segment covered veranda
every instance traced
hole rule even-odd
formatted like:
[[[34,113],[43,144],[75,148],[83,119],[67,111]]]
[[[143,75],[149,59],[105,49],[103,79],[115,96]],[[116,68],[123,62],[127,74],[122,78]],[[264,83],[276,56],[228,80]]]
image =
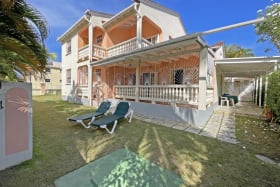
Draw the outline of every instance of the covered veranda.
[[[136,112],[144,114],[150,114],[162,118],[169,118],[175,121],[184,121],[190,124],[204,124],[212,113],[214,108],[217,104],[216,81],[214,59],[215,55],[199,34],[194,34],[173,39],[151,46],[134,50],[135,51],[96,61],[91,63],[92,72],[93,82],[88,85],[100,84],[102,87],[104,98],[113,99],[130,100]],[[100,76],[100,79],[95,79],[97,72]],[[94,103],[96,98],[88,98]],[[89,93],[92,93],[92,87],[89,87]],[[178,79],[175,78],[178,74]],[[150,75],[146,76],[148,72]]]
[[[230,58],[215,60],[215,62],[217,69],[218,94],[221,95],[227,91],[225,88],[225,78],[230,78],[234,79],[238,81],[242,80],[250,80],[250,84],[246,85],[248,86],[244,88],[245,89],[240,91],[238,97],[242,97],[242,91],[246,91],[246,89],[251,89],[251,101],[256,104],[258,104],[260,108],[263,102],[265,106],[266,97],[266,93],[268,84],[268,75],[273,72],[279,69],[280,60],[280,56],[274,56],[272,57],[257,57],[235,58]],[[264,90],[264,96],[261,94]]]

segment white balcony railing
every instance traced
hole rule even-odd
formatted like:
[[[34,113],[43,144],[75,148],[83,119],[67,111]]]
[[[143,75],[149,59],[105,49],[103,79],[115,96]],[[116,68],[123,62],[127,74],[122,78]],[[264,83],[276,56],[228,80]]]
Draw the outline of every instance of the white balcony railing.
[[[137,47],[136,42],[137,44],[137,42],[136,38],[132,38],[132,39],[126,41],[113,46],[109,48],[108,49],[108,57],[110,57],[125,53],[135,50]]]
[[[93,45],[93,50],[92,48],[93,54],[92,52],[94,58],[95,57],[103,58],[107,57],[107,50],[104,48],[97,45]]]
[[[198,104],[198,92],[199,88],[198,85],[151,85],[147,86],[141,85],[138,88],[138,95],[136,92],[136,86],[134,85],[129,86],[125,85],[116,85],[115,88],[115,98],[134,99],[145,100],[153,102],[159,101],[162,102],[168,102],[183,103],[194,104],[194,105]]]
[[[86,86],[78,86],[75,91],[76,92],[76,96],[83,97],[85,96],[88,97],[88,87]]]
[[[126,53],[130,52],[138,48],[137,44],[137,40],[136,38],[132,38],[132,39],[126,41],[113,46],[107,49],[104,48],[97,45],[93,45],[92,53],[93,57],[103,58],[110,57]],[[89,56],[88,45],[86,45],[79,49],[78,53],[79,59],[80,60],[84,60]],[[141,41],[141,47],[146,47],[152,45],[154,45],[153,44],[146,40],[142,38]]]
[[[84,59],[88,58],[89,53],[89,49],[87,44],[86,46],[84,46],[78,50],[79,61],[80,60],[86,60]]]

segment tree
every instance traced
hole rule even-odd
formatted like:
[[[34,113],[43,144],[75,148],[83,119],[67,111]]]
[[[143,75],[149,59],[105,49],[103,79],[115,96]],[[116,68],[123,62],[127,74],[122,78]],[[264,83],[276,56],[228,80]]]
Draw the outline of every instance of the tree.
[[[1,0],[0,3],[0,81],[7,77],[11,79],[15,79],[17,73],[24,74],[27,72],[32,73],[43,72],[45,68],[47,62],[48,54],[44,46],[44,42],[48,34],[47,22],[43,16],[34,8],[30,5],[24,0]]]
[[[258,42],[264,42],[268,41],[271,42],[277,49],[279,53],[280,51],[280,3],[275,3],[270,6],[267,6],[265,10],[259,10],[258,13],[258,18],[265,17],[265,21],[258,23],[255,26],[256,32],[259,36]],[[268,51],[271,49],[267,49],[264,51]]]
[[[229,45],[225,47],[225,57],[228,58],[233,58],[246,57],[250,57],[255,56],[253,52],[252,53],[252,49],[249,49],[243,48],[237,45],[231,44],[233,45]]]

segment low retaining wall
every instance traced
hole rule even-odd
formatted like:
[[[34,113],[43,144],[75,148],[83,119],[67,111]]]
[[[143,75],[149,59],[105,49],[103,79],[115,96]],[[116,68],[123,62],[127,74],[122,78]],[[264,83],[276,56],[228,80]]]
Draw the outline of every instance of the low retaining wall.
[[[197,126],[204,126],[212,114],[217,104],[212,105],[205,110],[204,111],[195,109],[182,107],[178,107],[174,105],[164,105],[145,103],[135,102],[131,102],[133,110],[137,113],[144,115],[149,116],[156,118],[171,120],[173,121],[186,122],[186,125],[189,124]]]
[[[131,106],[135,112],[146,116],[150,116],[154,118],[164,119],[181,122],[186,122],[186,125],[189,124],[201,127],[204,126],[212,114],[214,110],[218,105],[218,102],[213,104],[210,106],[205,110],[200,110],[189,108],[183,107],[179,107],[174,104],[172,105],[164,105],[148,103],[140,102],[129,101],[131,104]],[[89,102],[88,98],[80,98],[76,97],[62,96],[62,99],[71,102],[82,104],[89,106]],[[107,99],[114,103],[119,100],[117,99]],[[93,106],[97,108],[97,102],[93,101]]]

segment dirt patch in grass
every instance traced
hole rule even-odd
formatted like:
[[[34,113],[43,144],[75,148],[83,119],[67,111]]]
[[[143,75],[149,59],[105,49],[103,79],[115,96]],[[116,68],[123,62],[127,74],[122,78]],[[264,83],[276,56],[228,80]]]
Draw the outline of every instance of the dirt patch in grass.
[[[241,145],[229,144],[221,141],[158,125],[148,123],[135,119],[129,124],[126,120],[122,120],[119,124],[113,135],[109,135],[105,130],[99,129],[96,130],[86,129],[79,125],[74,126],[65,119],[70,116],[81,114],[92,111],[92,108],[62,101],[58,97],[48,96],[34,97],[33,104],[33,125],[34,134],[33,138],[34,150],[33,159],[17,166],[5,170],[0,172],[0,186],[3,187],[35,187],[54,186],[54,180],[92,161],[121,148],[126,148],[172,172],[176,173],[183,179],[185,186],[277,186],[280,182],[280,169],[274,165],[264,164],[254,156],[254,149],[243,149]]]
[[[280,145],[279,130],[279,126],[275,124],[271,124],[259,119],[252,118],[248,118],[240,116],[236,117],[236,135],[242,146],[243,147],[247,149],[254,154],[257,154],[265,156],[270,158],[279,163],[280,161]]]

